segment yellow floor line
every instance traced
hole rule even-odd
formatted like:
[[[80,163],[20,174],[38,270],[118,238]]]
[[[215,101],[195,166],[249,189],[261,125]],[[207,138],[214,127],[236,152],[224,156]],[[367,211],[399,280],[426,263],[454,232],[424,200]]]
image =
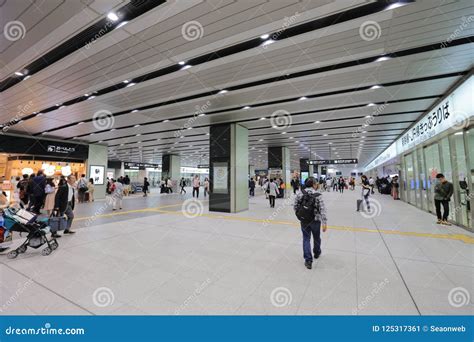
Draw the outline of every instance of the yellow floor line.
[[[163,208],[168,208],[173,207],[180,206],[183,204],[174,204],[170,205],[167,205],[154,208],[147,208],[131,210],[123,211],[114,211],[109,213],[93,215],[94,216],[81,217],[77,217],[73,220],[77,221],[93,219],[99,218],[103,218],[112,217],[118,215],[125,215],[134,213],[147,212],[155,212]]]
[[[358,232],[363,232],[376,233],[380,232],[384,234],[409,236],[424,237],[440,239],[458,240],[470,244],[474,244],[474,238],[463,234],[444,234],[426,233],[405,231],[393,230],[381,230],[366,228],[361,228],[341,226],[336,226],[328,225],[328,229],[340,230]],[[196,216],[218,219],[261,223],[287,225],[299,227],[298,222],[269,220],[265,219],[258,219],[236,216],[227,216],[204,213]],[[158,209],[158,208],[153,211],[167,214],[184,215],[181,211],[173,211]]]

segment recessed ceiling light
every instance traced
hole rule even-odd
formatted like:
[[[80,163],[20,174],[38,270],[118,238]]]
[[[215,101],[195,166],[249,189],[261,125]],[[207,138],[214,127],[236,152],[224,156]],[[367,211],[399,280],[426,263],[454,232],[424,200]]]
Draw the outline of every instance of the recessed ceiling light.
[[[166,119],[162,121],[164,122],[163,123],[171,121],[167,119]]]
[[[21,72],[18,71],[13,73],[17,76],[23,76],[25,75]]]
[[[137,109],[135,109],[130,112],[133,113],[140,111]]]
[[[378,58],[374,61],[377,62],[379,62],[386,61],[391,59],[391,57],[387,56],[383,56]]]
[[[126,85],[128,86],[125,87],[130,87],[135,85],[136,83],[133,82]]]
[[[25,80],[26,80],[30,78],[32,76],[28,75],[22,79]]]
[[[375,104],[374,103],[370,103],[366,105],[370,107],[371,106],[375,106]]]
[[[269,39],[264,41],[262,45],[265,46],[272,44],[276,41],[275,40]]]
[[[298,99],[299,100],[305,100],[308,98],[305,96],[303,96]]]
[[[371,89],[378,89],[383,88],[379,85],[375,85],[370,88]]]
[[[95,98],[97,96],[91,96],[86,100],[90,100]]]
[[[398,2],[390,4],[391,5],[387,6],[388,7],[384,9],[386,10],[390,10],[400,7],[404,6],[408,4],[407,2],[399,1]]]
[[[294,137],[289,137],[289,139],[294,139]]]
[[[85,124],[84,123],[84,122],[78,122],[77,125]]]
[[[281,132],[281,134],[287,134],[287,132]]]
[[[122,82],[126,84],[130,82],[128,80],[124,80],[124,81]]]
[[[73,137],[73,139],[77,139],[79,137]]]
[[[141,136],[141,134],[136,134],[136,136]]]
[[[453,135],[463,135],[463,133],[461,130],[460,132],[457,132]]]
[[[262,117],[258,120],[265,120],[267,118],[264,117]]]
[[[316,124],[320,123],[319,119],[318,121],[313,122]]]
[[[190,130],[194,128],[193,127],[189,127],[186,129]]]
[[[265,40],[269,38],[271,36],[268,34],[263,34],[265,35],[261,35],[260,38]]]
[[[323,134],[323,136],[328,136],[328,134]]]
[[[197,116],[201,117],[207,115],[205,113],[201,113]]]
[[[367,115],[367,116],[364,117],[366,118],[372,118],[372,116],[371,115]]]
[[[244,106],[243,108],[244,110],[252,108],[249,106]]]
[[[185,70],[191,68],[191,65],[184,65],[181,69],[181,70]]]
[[[118,29],[124,26],[128,23],[128,21],[124,21],[120,23],[114,28],[117,29]]]
[[[221,90],[217,93],[219,94],[223,94],[228,92],[229,91],[224,89],[222,90]]]
[[[211,133],[206,133],[206,136],[209,136],[210,134]]]
[[[264,139],[260,139],[257,141],[261,142],[265,140]]]
[[[111,12],[107,14],[107,18],[111,20],[112,21],[116,21],[120,18],[117,16],[118,15],[112,12]]]

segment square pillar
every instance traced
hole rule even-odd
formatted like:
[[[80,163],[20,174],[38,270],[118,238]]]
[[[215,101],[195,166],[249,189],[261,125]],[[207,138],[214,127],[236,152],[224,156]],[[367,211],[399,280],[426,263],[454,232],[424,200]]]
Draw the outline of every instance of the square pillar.
[[[289,190],[291,186],[291,181],[290,158],[290,152],[288,147],[268,147],[268,162],[269,174],[271,170],[278,170],[278,172],[281,172],[281,176],[285,184],[285,197],[288,197],[291,192]]]
[[[181,177],[181,173],[180,156],[176,155],[166,154],[162,158],[162,180],[166,179],[169,177],[172,181],[173,186],[173,190],[175,193],[177,189],[177,185]]]
[[[209,166],[210,184],[209,211],[236,213],[244,210],[248,210],[248,173],[249,169],[248,154],[248,129],[238,124],[223,124],[221,125],[215,125],[210,127],[210,141]]]

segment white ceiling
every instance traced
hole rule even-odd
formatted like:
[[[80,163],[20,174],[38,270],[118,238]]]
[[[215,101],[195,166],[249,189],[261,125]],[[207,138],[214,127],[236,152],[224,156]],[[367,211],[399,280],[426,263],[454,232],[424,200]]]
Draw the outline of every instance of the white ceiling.
[[[188,96],[279,76],[446,41],[456,31],[456,39],[474,35],[474,25],[461,26],[468,13],[474,13],[474,4],[469,0],[420,2],[327,27],[204,63],[38,116],[10,127],[12,132],[34,135],[53,129],[42,136],[69,139],[79,136],[78,140],[108,144],[110,159],[161,163],[162,153],[180,153],[185,165],[207,164],[209,124],[238,122],[249,128],[250,163],[259,168],[266,168],[266,147],[288,145],[292,152],[292,168],[298,168],[299,158],[318,157],[359,158],[361,167],[369,162],[388,146],[461,77],[452,76],[361,91],[357,88],[466,71],[472,68],[473,46],[469,44],[410,55],[385,61],[344,68],[247,88],[114,117],[113,122],[104,132],[98,132],[97,123],[88,122],[60,129],[58,127],[91,119],[96,112],[106,110],[112,113],[179,99]],[[0,123],[8,122],[16,115],[27,115],[122,81],[258,37],[264,34],[360,6],[367,1],[297,1],[173,0],[161,5],[97,40],[87,48],[82,48],[0,94]],[[94,1],[52,0],[43,1],[7,0],[0,8],[2,22],[20,20],[27,29],[24,39],[12,42],[0,35],[0,81],[105,16],[108,12],[124,5],[127,1],[98,0]],[[191,21],[198,21],[203,27],[202,38],[190,41],[183,38],[182,26]],[[269,117],[277,111],[287,111],[291,116],[291,125],[283,130],[272,128]],[[367,20],[380,24],[380,37],[369,41],[362,39],[359,29]],[[299,101],[289,99],[350,89],[354,91]],[[286,99],[289,101],[247,109],[225,110]],[[192,119],[188,118],[198,111],[220,111]],[[381,103],[394,102],[382,107],[366,107],[370,103]],[[369,122],[365,116],[375,114]]]

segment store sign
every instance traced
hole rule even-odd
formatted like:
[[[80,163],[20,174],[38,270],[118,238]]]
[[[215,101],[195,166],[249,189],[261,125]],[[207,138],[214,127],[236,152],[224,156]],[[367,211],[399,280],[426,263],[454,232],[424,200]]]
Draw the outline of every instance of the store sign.
[[[469,79],[435,106],[430,112],[425,115],[393,144],[379,156],[366,166],[365,171],[370,170],[397,156],[429,139],[434,137],[451,128],[457,130],[468,127],[474,115],[474,108],[472,100],[474,92],[474,76],[471,76]]]
[[[358,159],[335,159],[333,160],[309,160],[306,162],[310,165],[324,165],[343,164],[356,164],[358,163]]]
[[[200,164],[196,167],[201,169],[202,168],[209,169],[209,165],[207,164]]]
[[[71,147],[60,145],[48,145],[47,150],[47,152],[51,153],[68,154],[75,152],[75,147]]]

